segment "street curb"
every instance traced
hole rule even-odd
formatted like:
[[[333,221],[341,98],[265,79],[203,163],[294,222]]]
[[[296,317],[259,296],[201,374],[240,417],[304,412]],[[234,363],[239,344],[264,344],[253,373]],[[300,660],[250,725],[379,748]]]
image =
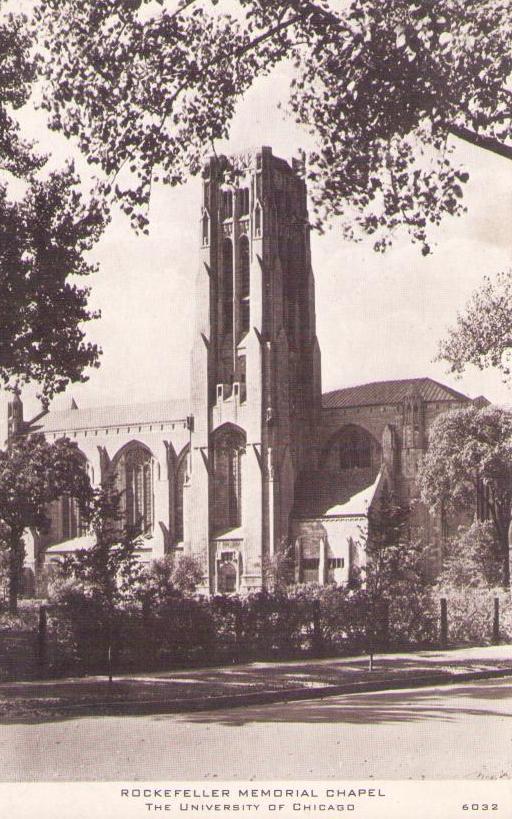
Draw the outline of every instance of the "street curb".
[[[107,715],[119,716],[185,713],[258,705],[304,700],[314,700],[328,698],[333,696],[428,687],[435,685],[450,685],[462,682],[508,677],[512,677],[512,669],[497,669],[488,671],[465,672],[452,674],[434,674],[398,680],[392,678],[379,680],[374,682],[366,681],[326,686],[315,689],[300,688],[277,691],[264,691],[241,694],[156,701],[137,701],[86,703],[67,705],[61,703],[44,706],[49,716],[53,710],[68,716],[84,714],[88,716]],[[12,717],[13,720],[19,721],[20,717]],[[4,720],[10,721],[8,716]]]

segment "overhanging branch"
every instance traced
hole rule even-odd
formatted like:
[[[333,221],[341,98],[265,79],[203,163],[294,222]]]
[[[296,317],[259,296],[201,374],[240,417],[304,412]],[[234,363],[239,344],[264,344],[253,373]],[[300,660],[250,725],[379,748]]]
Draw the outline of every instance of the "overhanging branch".
[[[451,134],[477,147],[483,148],[507,159],[512,159],[512,146],[507,145],[493,137],[478,134],[463,126],[449,125],[448,129]]]

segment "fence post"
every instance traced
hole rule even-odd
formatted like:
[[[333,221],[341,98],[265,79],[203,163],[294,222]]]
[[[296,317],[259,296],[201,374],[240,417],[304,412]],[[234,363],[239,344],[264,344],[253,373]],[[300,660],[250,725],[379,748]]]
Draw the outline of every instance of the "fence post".
[[[368,659],[368,670],[373,672],[374,668],[375,637],[376,635],[375,620],[375,610],[373,602],[369,601],[367,604],[365,629]]]
[[[37,636],[37,656],[38,664],[42,667],[46,664],[47,658],[47,611],[46,606],[42,604],[39,610],[39,616]]]
[[[446,648],[448,641],[448,621],[447,602],[446,598],[440,598],[440,644],[441,648]]]
[[[499,644],[500,640],[500,605],[499,598],[495,596],[494,601],[493,629],[493,644]]]

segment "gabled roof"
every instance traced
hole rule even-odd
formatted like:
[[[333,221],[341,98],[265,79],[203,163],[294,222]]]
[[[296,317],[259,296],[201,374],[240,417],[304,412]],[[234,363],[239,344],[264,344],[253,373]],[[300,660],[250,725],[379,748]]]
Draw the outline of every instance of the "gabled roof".
[[[147,403],[137,403],[129,405],[94,407],[79,409],[70,408],[64,411],[50,412],[27,425],[26,431],[61,432],[72,430],[154,423],[185,420],[189,411],[189,405],[187,400],[170,400]]]
[[[381,405],[400,403],[412,391],[419,393],[426,402],[442,402],[446,401],[469,402],[469,398],[465,395],[430,378],[426,377],[409,379],[375,382],[337,390],[326,393],[322,396],[322,406],[326,409],[334,409],[347,407]]]

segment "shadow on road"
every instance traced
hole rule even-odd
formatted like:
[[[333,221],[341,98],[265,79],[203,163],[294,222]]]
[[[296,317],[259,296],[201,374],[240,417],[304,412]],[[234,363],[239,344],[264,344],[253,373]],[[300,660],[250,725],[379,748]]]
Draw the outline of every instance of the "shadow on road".
[[[262,706],[250,706],[238,709],[204,712],[182,715],[178,718],[196,724],[218,724],[233,727],[254,723],[272,722],[312,724],[319,723],[383,724],[387,723],[436,721],[449,722],[458,717],[465,716],[488,717],[512,717],[512,701],[510,713],[491,709],[473,708],[453,702],[456,697],[492,700],[512,699],[512,689],[508,681],[498,683],[473,685],[469,684],[439,690],[398,691],[333,697],[322,700],[299,701]],[[158,720],[176,719],[176,715],[157,715],[152,718]]]
[[[327,697],[321,700],[317,699],[227,708],[186,713],[145,713],[141,703],[141,711],[137,714],[137,705],[129,715],[114,715],[106,708],[88,703],[81,712],[66,709],[65,703],[51,710],[43,705],[38,709],[29,706],[26,713],[15,713],[11,716],[0,717],[0,724],[41,724],[105,716],[114,719],[180,720],[195,724],[214,724],[237,727],[252,723],[274,722],[311,724],[328,723],[377,724],[421,721],[450,722],[458,715],[512,717],[512,701],[510,714],[499,710],[469,707],[468,699],[494,701],[512,699],[512,685],[508,679],[475,683],[468,683],[437,688],[413,689]]]

